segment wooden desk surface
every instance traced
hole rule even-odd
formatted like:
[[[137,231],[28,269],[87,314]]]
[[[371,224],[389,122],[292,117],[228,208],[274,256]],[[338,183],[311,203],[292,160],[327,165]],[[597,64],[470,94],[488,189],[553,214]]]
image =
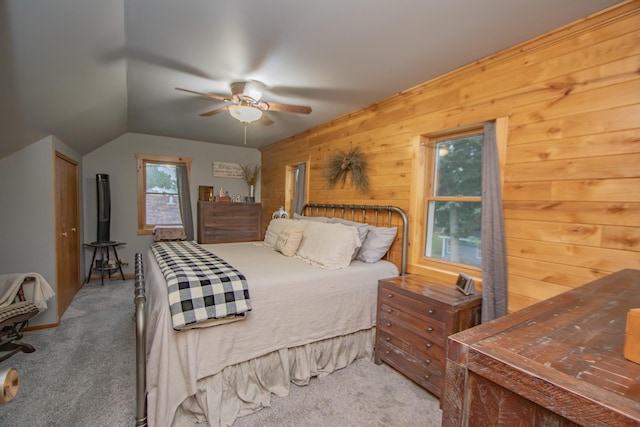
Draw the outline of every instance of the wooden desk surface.
[[[468,372],[490,382],[573,422],[584,425],[640,425],[640,365],[625,359],[623,353],[626,316],[629,309],[640,307],[640,270],[626,269],[494,321],[451,336],[448,345],[447,381],[443,403],[443,425],[461,425],[463,416],[474,417],[470,412],[473,401],[460,401],[463,391],[474,393],[461,375]]]

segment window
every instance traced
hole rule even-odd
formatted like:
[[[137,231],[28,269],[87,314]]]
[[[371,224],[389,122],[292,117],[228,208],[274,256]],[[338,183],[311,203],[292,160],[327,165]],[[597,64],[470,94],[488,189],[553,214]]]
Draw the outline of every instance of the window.
[[[187,167],[187,176],[190,175],[191,158],[187,158],[136,154],[137,163],[138,216],[138,234],[151,234],[155,225],[182,225],[180,202],[180,196],[178,181],[179,167]]]
[[[295,164],[286,166],[285,196],[285,209],[292,217],[294,213],[303,214],[302,209],[307,199],[306,195],[307,189],[307,174],[308,166],[307,162],[302,162]]]
[[[427,259],[462,264],[473,267],[481,267],[481,196],[483,129],[473,130],[430,139],[426,145],[427,165],[425,189],[426,225],[424,240],[424,255]]]

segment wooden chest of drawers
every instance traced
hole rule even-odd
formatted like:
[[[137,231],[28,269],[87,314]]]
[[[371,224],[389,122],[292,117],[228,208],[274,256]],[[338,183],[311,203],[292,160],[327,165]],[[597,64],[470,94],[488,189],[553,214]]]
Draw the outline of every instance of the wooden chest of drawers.
[[[262,221],[262,212],[260,203],[238,203],[198,201],[198,233],[197,237],[198,243],[215,243],[249,241],[256,241],[262,239],[262,233],[261,229]]]
[[[452,334],[480,324],[481,294],[465,296],[456,289],[455,285],[416,275],[408,275],[378,281],[377,330],[375,355],[376,363],[385,362],[440,398],[444,382],[447,337]]]
[[[640,426],[640,365],[624,358],[623,351],[628,310],[640,307],[640,270],[625,269],[581,286],[449,338],[446,385],[441,401],[443,413],[442,426],[449,427],[473,425],[511,426],[516,424],[520,426]]]

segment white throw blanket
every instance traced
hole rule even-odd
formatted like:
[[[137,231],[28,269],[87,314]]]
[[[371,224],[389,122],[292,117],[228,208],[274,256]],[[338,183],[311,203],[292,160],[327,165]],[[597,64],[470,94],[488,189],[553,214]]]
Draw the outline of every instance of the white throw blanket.
[[[20,287],[22,284],[26,300],[32,302],[41,311],[47,310],[47,305],[46,301],[55,295],[52,288],[44,278],[39,273],[19,273],[17,274],[10,274],[0,275],[0,308],[11,305],[14,301]]]

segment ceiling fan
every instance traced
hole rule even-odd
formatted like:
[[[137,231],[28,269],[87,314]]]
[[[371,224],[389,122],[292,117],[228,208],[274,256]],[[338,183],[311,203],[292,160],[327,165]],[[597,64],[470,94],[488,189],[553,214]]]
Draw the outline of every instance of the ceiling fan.
[[[229,111],[230,115],[244,124],[248,124],[261,119],[262,124],[268,125],[274,123],[267,116],[263,116],[263,112],[270,111],[306,114],[310,114],[312,110],[309,106],[292,105],[262,101],[261,99],[267,85],[255,80],[249,80],[247,81],[239,81],[230,83],[231,97],[218,94],[210,93],[206,93],[180,88],[175,88],[178,90],[202,96],[211,99],[225,102],[231,104],[200,114],[200,116],[209,117],[225,111]]]

